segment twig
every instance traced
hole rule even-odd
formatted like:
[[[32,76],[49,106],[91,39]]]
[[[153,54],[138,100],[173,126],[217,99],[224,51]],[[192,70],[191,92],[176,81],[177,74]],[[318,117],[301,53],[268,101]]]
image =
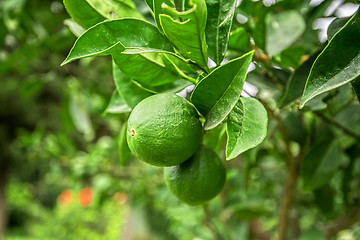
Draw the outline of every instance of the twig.
[[[323,120],[336,127],[343,131],[344,133],[354,138],[358,141],[360,141],[360,136],[351,131],[343,126],[333,119],[328,117],[327,116],[320,112],[313,112]]]
[[[359,207],[356,209],[351,214],[343,216],[329,224],[329,225],[323,228],[323,232],[325,236],[329,239],[337,235],[337,233],[350,227],[355,223],[359,221],[360,221],[360,207]]]
[[[205,225],[210,231],[213,234],[214,238],[214,239],[221,240],[223,239],[217,231],[213,225],[211,221],[211,217],[209,209],[207,205],[205,204],[203,205],[202,205],[204,213],[204,223]]]

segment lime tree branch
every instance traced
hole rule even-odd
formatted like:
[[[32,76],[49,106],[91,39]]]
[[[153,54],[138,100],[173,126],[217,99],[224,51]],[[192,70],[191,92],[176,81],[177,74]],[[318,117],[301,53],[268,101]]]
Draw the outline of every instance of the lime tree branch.
[[[342,216],[328,225],[323,228],[323,232],[325,236],[329,239],[336,236],[338,232],[349,228],[355,223],[360,221],[360,207],[358,207],[348,215],[346,215]]]

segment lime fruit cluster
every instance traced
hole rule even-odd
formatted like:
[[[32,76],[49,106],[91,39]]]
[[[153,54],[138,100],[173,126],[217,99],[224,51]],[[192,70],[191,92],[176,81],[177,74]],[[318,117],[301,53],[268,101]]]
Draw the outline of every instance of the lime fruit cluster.
[[[147,163],[157,166],[172,166],[180,164],[192,156],[197,149],[202,139],[202,126],[197,113],[192,104],[185,99],[172,93],[164,93],[151,96],[141,101],[133,110],[129,116],[127,130],[127,140],[130,149],[135,156]]]
[[[164,178],[167,186],[172,193],[182,201],[192,206],[202,204],[219,194],[223,187],[225,182],[226,174],[225,168],[223,163],[215,151],[211,148],[200,145],[202,138],[202,125],[196,110],[190,102],[181,97],[171,93],[163,93],[151,96],[141,101],[133,110],[129,116],[127,130],[127,141],[130,149],[135,156],[147,163],[152,165],[164,167]]]

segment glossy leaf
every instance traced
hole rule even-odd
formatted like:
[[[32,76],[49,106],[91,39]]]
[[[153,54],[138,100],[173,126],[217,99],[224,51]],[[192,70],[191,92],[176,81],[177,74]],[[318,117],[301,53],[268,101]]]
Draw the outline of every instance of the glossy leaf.
[[[208,47],[208,52],[209,56],[213,61],[219,65],[224,59],[228,44],[230,32],[232,24],[234,13],[236,6],[236,0],[206,0],[207,12],[206,36],[206,40]]]
[[[134,108],[140,101],[154,94],[150,92],[141,87],[134,82],[130,79],[119,69],[117,65],[113,62],[113,76],[117,91],[123,100],[130,108]]]
[[[104,115],[108,113],[115,113],[113,114],[120,113],[127,113],[131,111],[131,109],[125,102],[119,94],[118,91],[115,90],[113,93],[109,103],[103,114]]]
[[[173,50],[171,43],[158,31],[156,27],[149,23],[142,20],[125,18],[127,19],[111,20],[102,22],[92,27],[77,39],[69,54],[62,64],[62,66],[74,60],[91,56],[108,55],[114,53],[118,53],[128,49],[132,51],[131,53],[152,52],[156,51],[165,52],[172,52]]]
[[[103,16],[108,19],[122,18],[127,17],[133,17],[143,19],[143,16],[138,12],[134,3],[132,0],[86,0],[93,8]]]
[[[164,9],[162,6],[163,6],[163,4],[173,8],[175,8],[175,5],[173,0],[152,0],[153,3],[153,9],[155,22],[159,30],[159,31],[163,33],[163,30],[161,26],[160,19],[160,14],[163,14],[165,10]],[[152,1],[151,0],[147,0],[150,1]]]
[[[282,97],[280,102],[279,107],[283,107],[292,102],[296,100],[301,98],[302,93],[306,83],[307,77],[310,71],[313,64],[319,53],[317,52],[309,57],[309,59],[308,59],[299,66],[292,75],[287,83],[285,91]]]
[[[67,11],[72,18],[73,19],[81,26],[86,29],[100,22],[104,21],[107,18],[103,16],[98,12],[85,0],[64,0],[63,2]]]
[[[309,152],[303,160],[302,164],[301,173],[301,177],[303,184],[303,189],[306,191],[311,191],[316,189],[325,185],[329,182],[333,175],[339,169],[343,156],[338,141],[333,139],[329,139],[317,143],[313,145]]]
[[[240,98],[240,99],[232,110],[229,115],[229,119],[227,123],[227,131],[228,139],[226,147],[226,159],[229,160],[235,158],[243,152],[255,147],[261,143],[266,136],[267,132],[267,121],[268,123],[267,112],[263,106],[257,99],[253,98]]]
[[[357,78],[360,74],[360,13],[358,9],[356,14],[352,17],[342,29],[335,34],[323,51],[316,60],[309,74],[302,98],[300,104],[301,109],[309,100],[322,93],[339,87]]]
[[[269,14],[266,20],[267,31],[266,44],[266,50],[269,55],[276,55],[280,53],[284,50],[292,45],[299,37],[304,32],[305,28],[305,23],[301,15],[296,11],[286,11],[276,14]]]
[[[205,0],[195,0],[188,3],[193,3],[192,8],[183,12],[179,12],[173,8],[165,4],[162,5],[166,14],[159,14],[160,22],[163,32],[174,45],[182,56],[191,60],[203,68],[207,70],[208,56],[205,32],[207,11],[206,8]]]
[[[228,115],[238,101],[242,91],[243,85],[245,81],[247,70],[251,62],[254,51],[252,51],[238,58],[232,60],[223,65],[219,66],[199,82],[195,88],[191,96],[191,100],[201,114],[206,117],[206,121],[204,127],[207,130],[215,127],[221,123]]]
[[[113,54],[113,58],[116,64],[127,77],[139,83],[143,87],[152,91],[158,92],[162,92],[176,87],[179,82],[183,77],[172,69],[167,67],[161,62],[162,58],[155,53],[149,54],[136,54],[132,55],[124,54]],[[190,85],[183,79],[182,83],[186,85]]]
[[[348,22],[349,18],[337,18],[332,21],[327,30],[328,41],[329,40],[345,25]]]

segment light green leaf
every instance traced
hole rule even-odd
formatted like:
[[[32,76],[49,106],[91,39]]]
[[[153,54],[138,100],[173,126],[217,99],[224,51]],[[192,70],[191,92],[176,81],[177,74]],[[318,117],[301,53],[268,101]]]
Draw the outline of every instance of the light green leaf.
[[[117,91],[123,100],[130,108],[134,108],[140,101],[154,94],[146,90],[134,82],[130,79],[119,69],[117,65],[113,62],[113,76]]]
[[[209,56],[213,61],[219,65],[224,59],[228,44],[231,27],[236,6],[236,0],[206,0],[207,12],[206,36],[206,40],[208,47],[208,52]]]
[[[268,120],[267,115],[267,111],[259,101],[254,98],[240,98],[240,99],[232,110],[229,115],[229,119],[227,123],[227,131],[228,139],[226,147],[226,159],[229,160],[235,158],[243,152],[255,147],[261,143],[266,136],[267,132],[267,124]]]
[[[239,28],[234,31],[230,33],[230,37],[228,46],[229,48],[229,49],[238,51],[242,52],[246,52],[251,51],[250,38],[250,37],[245,28]]]
[[[252,51],[238,58],[232,60],[223,65],[219,66],[208,75],[201,80],[195,88],[191,96],[191,100],[201,114],[207,118],[204,126],[205,130],[213,128],[220,124],[228,115],[238,101],[242,91],[243,85],[245,81],[247,70],[251,62],[254,52]]]
[[[165,4],[162,5],[163,9],[166,14],[159,14],[160,22],[163,32],[174,45],[182,56],[191,60],[196,63],[201,67],[206,70],[208,69],[207,65],[208,59],[205,31],[206,25],[206,18],[207,14],[205,0],[194,0],[191,6],[192,8],[184,12],[179,12],[173,8]]]
[[[103,16],[98,12],[85,0],[64,0],[63,2],[66,9],[70,16],[81,26],[86,29],[100,22],[104,21],[107,18]]]
[[[285,49],[289,47],[301,36],[305,29],[306,25],[302,17],[298,12],[294,10],[286,11],[276,14],[268,14],[266,20],[266,24],[267,28],[266,33],[267,37],[266,38],[266,50],[269,55],[276,55],[280,53]]]
[[[161,26],[160,19],[160,14],[163,14],[165,10],[164,9],[162,6],[164,4],[170,7],[175,8],[175,5],[173,0],[153,0],[153,9],[155,22],[160,32],[163,33],[163,30]],[[152,0],[147,0],[150,1]]]
[[[122,113],[127,113],[131,111],[131,109],[124,101],[119,94],[118,91],[115,90],[113,93],[109,103],[105,110],[104,109],[103,115],[105,115],[108,113],[115,113],[113,114]]]
[[[121,52],[129,49],[131,54],[146,52],[166,52],[173,53],[173,49],[171,43],[158,31],[156,27],[149,23],[139,19],[123,18],[125,19],[112,20],[108,20],[100,23],[92,27],[77,39],[69,54],[62,65],[66,64],[77,59],[93,56],[107,55]]]
[[[357,78],[360,74],[360,14],[359,10],[355,14],[346,24],[342,29],[335,34],[323,51],[318,57],[313,65],[309,75],[307,81],[300,104],[300,109],[311,99],[320,94],[341,86]]]
[[[329,182],[333,175],[339,168],[343,158],[344,157],[339,145],[338,141],[335,139],[324,140],[313,145],[309,152],[303,160],[301,170],[301,177],[303,185],[303,189],[306,191],[311,191],[316,189],[325,185]]]
[[[86,29],[94,25],[107,19],[117,18],[124,17],[130,17],[143,18],[143,16],[137,11],[134,3],[130,0],[125,1],[117,0],[63,0],[64,4],[67,11],[72,18],[80,25]]]

